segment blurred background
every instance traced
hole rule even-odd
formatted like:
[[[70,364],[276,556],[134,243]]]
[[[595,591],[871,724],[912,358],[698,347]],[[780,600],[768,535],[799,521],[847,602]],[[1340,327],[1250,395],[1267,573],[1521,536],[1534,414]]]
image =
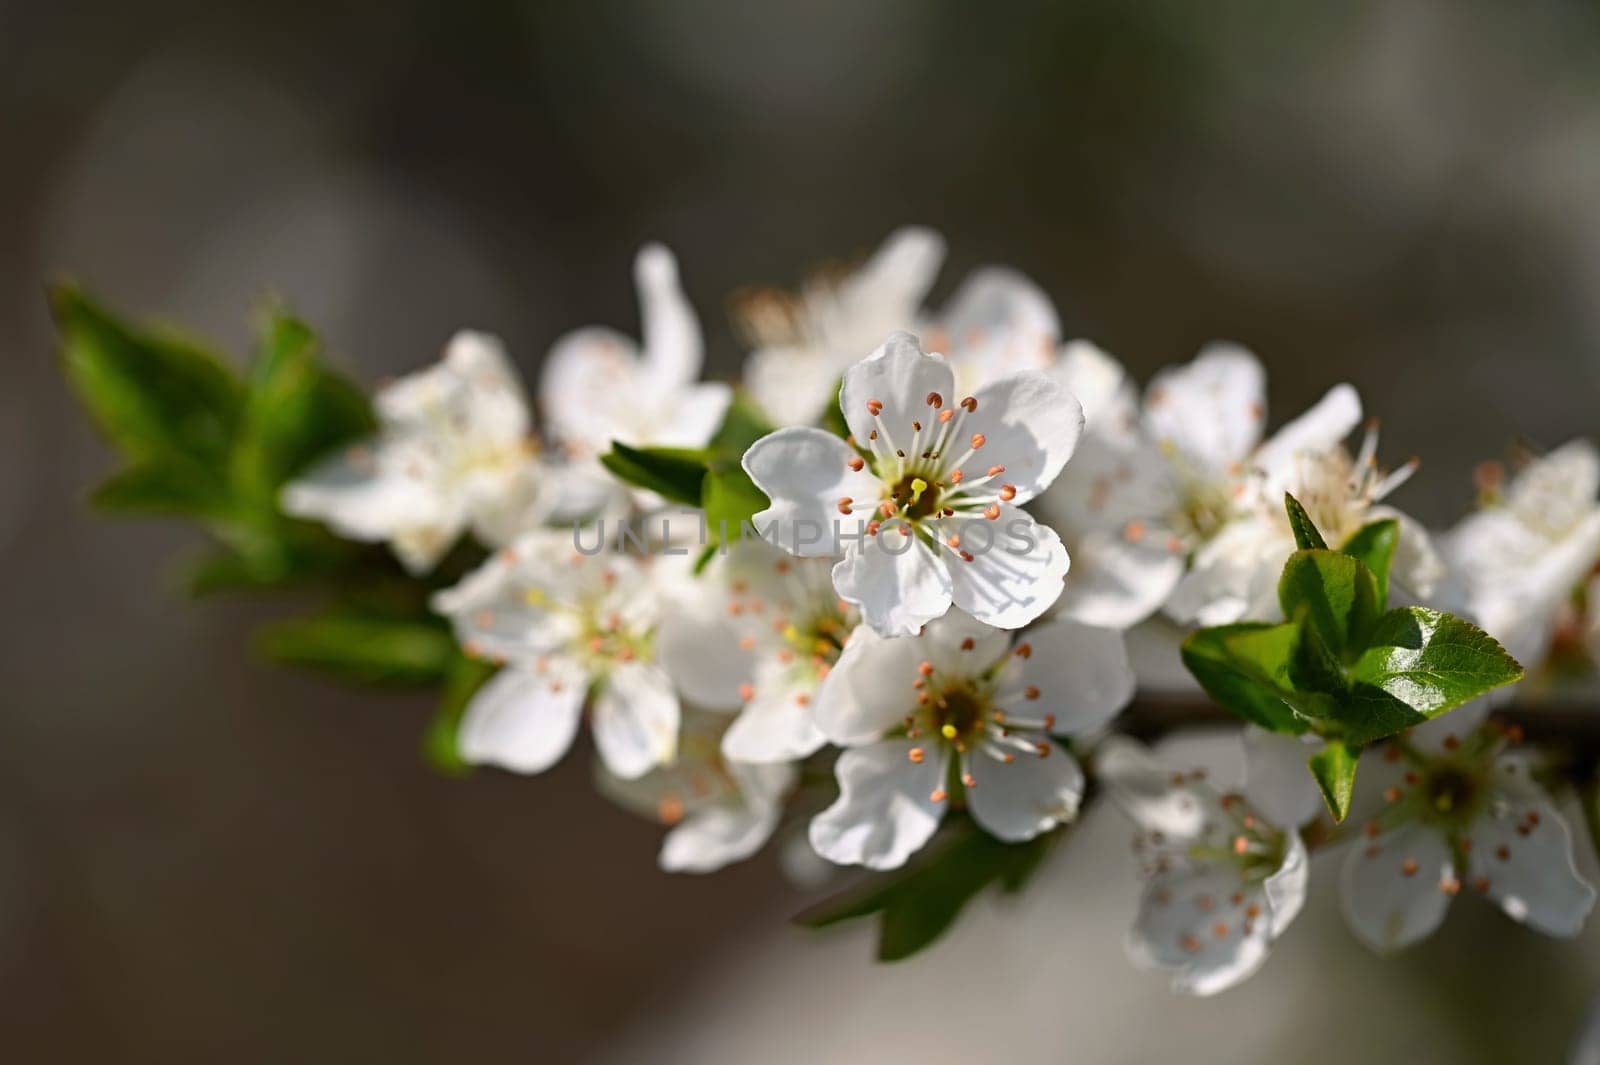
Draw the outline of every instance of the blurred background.
[[[742,355],[725,310],[740,285],[796,282],[819,263],[864,254],[897,224],[929,223],[951,243],[935,302],[980,262],[1018,266],[1054,296],[1069,333],[1094,338],[1144,376],[1218,336],[1245,342],[1268,364],[1274,422],[1348,378],[1384,423],[1383,457],[1424,459],[1400,504],[1433,524],[1449,523],[1472,500],[1471,467],[1522,439],[1544,447],[1594,429],[1600,354],[1600,11],[1580,2],[1192,3],[931,4],[904,0],[624,3],[0,2],[0,551],[8,612],[0,648],[0,1020],[10,1060],[199,1062],[216,1060],[1015,1061],[1557,1061],[1600,977],[1600,929],[1571,944],[1545,941],[1464,898],[1438,936],[1397,960],[1376,962],[1339,927],[1333,863],[1264,975],[1214,1002],[1178,1000],[1120,953],[1136,896],[1124,822],[1097,811],[1015,907],[988,901],[931,953],[891,969],[873,966],[869,928],[818,941],[784,924],[803,901],[769,856],[710,878],[669,878],[653,870],[658,831],[592,794],[586,750],[537,781],[487,771],[461,782],[432,775],[416,754],[430,700],[355,692],[257,665],[245,637],[271,604],[184,604],[170,563],[193,541],[179,528],[92,521],[81,497],[112,463],[60,381],[41,285],[68,272],[122,311],[173,320],[242,351],[253,305],[277,293],[323,331],[344,365],[365,381],[422,365],[460,325],[499,331],[530,375],[556,335],[587,322],[636,329],[630,257],[649,238],[672,245],[708,333],[711,374],[731,377]]]

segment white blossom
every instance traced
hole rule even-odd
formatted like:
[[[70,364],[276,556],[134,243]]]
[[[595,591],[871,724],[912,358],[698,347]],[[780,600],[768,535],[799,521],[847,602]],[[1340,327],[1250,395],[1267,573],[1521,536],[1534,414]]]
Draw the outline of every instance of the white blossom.
[[[845,374],[840,400],[855,446],[820,429],[791,426],[758,440],[744,456],[743,467],[772,503],[753,518],[757,528],[786,550],[808,557],[843,556],[832,571],[838,596],[859,607],[866,622],[882,635],[913,633],[954,604],[989,624],[1014,629],[1034,620],[1058,598],[1069,561],[1058,536],[1019,508],[1049,485],[1073,451],[1083,422],[1080,406],[1061,385],[1035,370],[1011,374],[957,401],[952,371],[944,358],[924,353],[913,336],[898,333]]]
[[[1115,736],[1100,746],[1094,763],[1098,779],[1140,829],[1134,844],[1145,880],[1139,911],[1128,939],[1129,955],[1137,965],[1169,972],[1173,990],[1196,995],[1212,995],[1237,985],[1262,967],[1273,944],[1299,913],[1307,892],[1308,854],[1294,826],[1271,821],[1254,791],[1222,793],[1207,782],[1203,771],[1177,772],[1160,764],[1136,742]]]
[[[1400,949],[1430,935],[1442,921],[1451,900],[1464,889],[1487,897],[1511,918],[1549,936],[1576,936],[1595,901],[1595,889],[1576,871],[1568,827],[1546,793],[1531,777],[1536,762],[1508,748],[1504,733],[1480,723],[1488,705],[1481,700],[1417,728],[1363,757],[1357,787],[1382,798],[1382,807],[1364,823],[1344,862],[1341,885],[1344,914],[1354,934],[1373,949],[1384,952]]]
[[[739,711],[723,738],[724,754],[731,759],[754,763],[786,762],[812,754],[826,742],[810,710],[815,694],[859,620],[858,612],[834,593],[828,560],[796,557],[754,538],[729,546],[724,554],[714,558],[701,580],[687,583],[658,642],[662,664],[687,699],[706,708]]]
[[[873,256],[853,271],[815,278],[795,296],[766,288],[747,295],[738,304],[739,319],[756,346],[745,364],[745,382],[754,400],[781,426],[815,424],[836,397],[841,374],[886,336],[897,331],[915,331],[949,359],[961,394],[969,394],[993,380],[1022,369],[1048,369],[1054,361],[1061,327],[1049,298],[1027,278],[1006,267],[986,266],[970,274],[940,311],[927,312],[921,304],[943,261],[944,240],[925,227],[905,227],[892,233]]]
[[[616,554],[583,555],[564,532],[531,533],[498,552],[458,585],[435,596],[434,609],[449,616],[466,652],[505,664],[479,691],[466,709],[457,740],[462,756],[469,762],[493,764],[522,773],[540,773],[558,761],[571,746],[584,708],[588,704],[596,746],[608,769],[621,778],[635,778],[675,758],[680,712],[679,697],[654,656],[654,635],[663,608],[658,577],[650,571],[663,562]]]
[[[460,332],[451,340],[440,363],[383,387],[373,399],[380,426],[380,435],[329,458],[284,487],[281,504],[288,515],[325,521],[337,532],[351,539],[389,543],[402,563],[413,573],[427,572],[468,528],[489,546],[505,543],[549,510],[563,472],[539,461],[522,386],[498,339],[481,333]]]
[[[699,322],[681,287],[675,257],[662,245],[647,245],[637,255],[634,272],[641,308],[643,346],[606,327],[586,327],[567,334],[554,344],[545,363],[540,382],[540,403],[548,430],[573,458],[590,459],[608,451],[615,440],[631,446],[698,447],[705,445],[720,424],[733,395],[726,384],[698,382],[705,352]]]
[[[669,826],[658,856],[659,867],[668,872],[708,873],[753,856],[770,839],[782,819],[783,804],[797,777],[793,765],[785,763],[753,765],[724,757],[722,735],[729,721],[725,715],[690,710],[684,716],[676,759],[637,778],[624,780],[602,766],[599,771],[600,789],[621,804]]]
[[[951,804],[963,804],[982,829],[1003,841],[1022,842],[1075,817],[1083,790],[1083,775],[1075,759],[1052,740],[1053,735],[1081,738],[1099,731],[1132,697],[1134,680],[1119,633],[1059,620],[1040,626],[1014,645],[1011,636],[955,611],[927,625],[920,636],[885,639],[864,626],[855,632],[817,694],[816,721],[829,740],[846,748],[835,765],[841,796],[811,822],[810,838],[818,853],[832,862],[881,869],[896,868],[928,841]]]
[[[1600,484],[1600,456],[1588,441],[1575,440],[1542,457],[1534,459],[1501,490],[1496,484],[1486,504],[1456,525],[1443,539],[1443,549],[1451,565],[1453,589],[1462,609],[1531,671],[1544,661],[1574,591],[1582,585],[1600,559],[1600,504],[1595,497]]]

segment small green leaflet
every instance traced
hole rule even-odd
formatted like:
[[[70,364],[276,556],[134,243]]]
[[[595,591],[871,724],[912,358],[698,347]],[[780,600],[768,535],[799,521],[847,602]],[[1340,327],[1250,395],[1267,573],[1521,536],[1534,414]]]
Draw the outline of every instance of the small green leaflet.
[[[1308,765],[1328,808],[1336,820],[1342,822],[1348,814],[1359,757],[1359,750],[1353,750],[1341,739],[1329,739],[1323,749],[1309,758]]]

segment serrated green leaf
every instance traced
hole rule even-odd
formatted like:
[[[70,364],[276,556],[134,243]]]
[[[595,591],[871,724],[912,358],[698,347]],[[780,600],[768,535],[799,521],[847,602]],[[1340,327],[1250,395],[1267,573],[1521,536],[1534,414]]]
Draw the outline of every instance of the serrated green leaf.
[[[1242,719],[1274,732],[1297,734],[1305,731],[1309,724],[1281,697],[1296,650],[1298,635],[1294,626],[1250,622],[1197,630],[1182,642],[1181,655],[1186,667],[1213,700]]]
[[[639,449],[614,441],[611,451],[601,456],[601,463],[617,477],[626,483],[652,491],[669,501],[692,507],[701,506],[702,486],[710,456],[704,450],[655,448]]]
[[[1336,822],[1343,822],[1349,810],[1360,752],[1352,749],[1343,741],[1337,738],[1328,740],[1323,748],[1308,759],[1308,766],[1328,807]]]
[[[1018,890],[1037,867],[1058,832],[1048,833],[1024,844],[1009,844],[993,839],[964,817],[949,824],[927,852],[903,869],[871,877],[868,882],[810,908],[793,919],[804,927],[821,928],[846,920],[876,914],[880,916],[879,961],[894,961],[909,957],[933,943],[951,926],[967,903],[993,882],[1009,893]]]
[[[1462,619],[1423,607],[1404,607],[1388,612],[1377,622],[1368,647],[1349,670],[1353,685],[1351,702],[1343,715],[1346,736],[1352,743],[1365,744],[1434,717],[1522,677],[1523,669],[1491,636]]]
[[[424,733],[422,747],[424,761],[445,776],[458,777],[468,775],[473,768],[461,755],[456,741],[461,720],[473,696],[497,670],[493,665],[457,652],[448,666],[443,696]]]
[[[187,341],[126,326],[71,284],[58,284],[48,294],[61,339],[61,356],[68,380],[100,430],[128,460],[141,464],[176,455],[213,471],[223,469],[243,393],[234,372],[218,357]]]
[[[1302,550],[1326,549],[1328,545],[1303,507],[1293,495],[1285,492],[1285,505],[1290,525],[1298,548]]]
[[[364,684],[427,685],[443,682],[457,647],[448,630],[440,624],[382,617],[340,614],[330,614],[272,623],[257,631],[256,644],[260,652],[277,663],[315,670],[347,680]]]
[[[1285,563],[1279,582],[1279,601],[1285,617],[1310,626],[1328,650],[1339,660],[1348,660],[1366,646],[1368,636],[1382,609],[1374,575],[1356,558],[1326,549],[1297,550]]]
[[[1399,523],[1393,519],[1384,519],[1366,524],[1350,536],[1340,548],[1342,553],[1360,560],[1372,573],[1376,581],[1379,608],[1387,605],[1390,570],[1399,539]]]

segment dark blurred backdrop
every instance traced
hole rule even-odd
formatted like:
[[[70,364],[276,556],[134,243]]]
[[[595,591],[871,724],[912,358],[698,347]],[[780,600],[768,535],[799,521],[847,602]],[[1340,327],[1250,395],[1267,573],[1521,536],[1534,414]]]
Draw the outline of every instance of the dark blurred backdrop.
[[[1220,335],[1250,344],[1268,364],[1275,420],[1348,378],[1385,423],[1383,456],[1425,463],[1401,500],[1426,520],[1445,523],[1471,500],[1470,467],[1524,436],[1543,446],[1592,429],[1600,365],[1600,15],[1591,3],[955,3],[878,2],[462,3],[0,3],[0,544],[8,608],[0,648],[0,1024],[12,1060],[570,1059],[590,1054],[795,904],[770,858],[705,880],[654,873],[655,831],[590,793],[586,753],[536,782],[485,772],[464,783],[432,776],[415,754],[427,701],[360,694],[255,665],[244,634],[270,605],[185,605],[165,564],[190,542],[180,529],[92,521],[81,495],[110,464],[58,378],[41,284],[69,272],[122,310],[176,320],[240,349],[254,301],[276,292],[323,330],[348,367],[367,380],[421,365],[463,324],[501,332],[529,374],[557,334],[587,322],[636,329],[630,256],[648,238],[671,244],[708,330],[712,374],[733,375],[741,354],[725,313],[729,295],[748,282],[795,282],[817,263],[864,253],[896,224],[926,222],[950,238],[940,296],[979,262],[1014,264],[1052,293],[1070,333],[1093,337],[1143,375]]]

